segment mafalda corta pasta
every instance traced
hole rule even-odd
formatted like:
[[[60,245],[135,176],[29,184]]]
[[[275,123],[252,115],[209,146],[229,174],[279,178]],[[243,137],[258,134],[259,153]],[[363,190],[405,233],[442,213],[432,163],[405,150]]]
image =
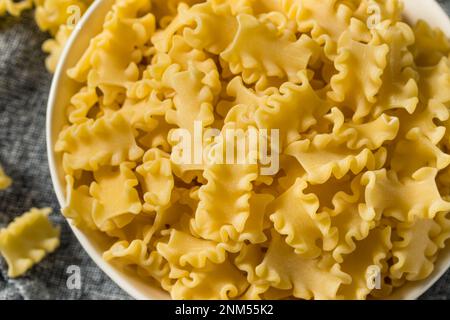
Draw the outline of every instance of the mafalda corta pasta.
[[[79,227],[99,231],[115,243],[103,254],[106,260],[137,272],[145,282],[155,281],[175,299],[348,299],[385,298],[405,283],[427,278],[450,233],[450,173],[450,133],[450,44],[441,31],[432,29],[423,21],[412,27],[403,21],[401,1],[331,0],[242,0],[176,1],[118,0],[105,20],[102,32],[93,39],[82,57],[68,73],[81,87],[67,106],[67,125],[61,132],[55,148],[62,156],[67,185],[65,214]],[[181,163],[174,161],[176,150],[175,130],[182,129],[194,134],[199,122],[202,130],[215,129],[223,135],[226,129],[241,128],[245,142],[253,129],[279,131],[279,160],[279,169],[270,175],[261,175],[261,164],[248,162],[231,164],[211,163]],[[209,149],[211,140],[204,140],[202,147]]]
[[[34,208],[18,217],[5,228],[0,229],[0,253],[5,259],[8,265],[8,277],[17,277],[22,275],[28,271],[32,266],[39,262],[49,253],[53,252],[60,245],[59,236],[60,232],[59,228],[53,226],[47,217],[51,212],[51,208],[39,209]]]

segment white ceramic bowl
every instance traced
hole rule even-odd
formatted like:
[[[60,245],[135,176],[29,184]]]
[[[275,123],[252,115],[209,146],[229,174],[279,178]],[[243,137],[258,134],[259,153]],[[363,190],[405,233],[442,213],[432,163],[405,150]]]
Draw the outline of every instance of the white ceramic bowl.
[[[65,207],[65,185],[60,156],[54,153],[54,146],[61,128],[65,123],[65,109],[71,96],[76,92],[77,86],[66,74],[66,70],[75,65],[87,47],[91,38],[101,31],[104,18],[115,0],[96,0],[84,15],[67,43],[54,75],[48,102],[46,128],[47,148],[50,170],[53,184],[60,206]],[[154,285],[146,283],[136,275],[127,273],[102,259],[102,254],[107,248],[104,238],[95,233],[87,233],[71,225],[72,230],[85,250],[95,262],[113,281],[134,298],[139,299],[170,299],[169,295]],[[439,5],[433,0],[405,0],[405,15],[408,21],[413,22],[419,19],[425,20],[434,27],[440,27],[450,38],[450,21],[447,15]],[[450,245],[440,255],[436,263],[434,272],[425,280],[408,284],[394,292],[392,299],[416,299],[434,284],[450,266]]]

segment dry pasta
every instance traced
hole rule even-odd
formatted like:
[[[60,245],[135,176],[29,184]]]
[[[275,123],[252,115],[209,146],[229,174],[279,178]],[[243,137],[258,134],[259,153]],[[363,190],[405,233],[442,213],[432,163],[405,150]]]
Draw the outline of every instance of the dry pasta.
[[[22,275],[27,271],[35,264],[39,262],[49,253],[53,252],[59,245],[59,229],[52,226],[48,218],[51,211],[49,208],[43,209],[39,209],[33,208],[28,212],[17,218],[5,228],[0,230],[0,252],[4,257],[9,267],[8,272],[8,277],[17,277]]]
[[[145,281],[155,280],[176,299],[350,299],[383,298],[405,283],[429,277],[437,256],[449,237],[450,182],[450,94],[450,44],[441,31],[432,29],[423,21],[412,27],[402,21],[401,1],[367,0],[242,0],[172,1],[118,0],[105,20],[102,32],[93,39],[83,56],[68,73],[82,88],[72,97],[67,112],[67,126],[62,130],[55,148],[62,156],[67,188],[67,206],[63,211],[77,226],[99,231],[115,243],[104,254],[104,259],[135,270]],[[177,129],[183,129],[194,135],[197,130],[215,129],[222,138],[218,145],[207,139],[199,144],[217,159],[224,156],[219,150],[230,142],[225,134],[227,129],[241,129],[237,143],[250,141],[253,130],[279,130],[279,144],[276,150],[270,145],[270,152],[279,154],[279,169],[263,176],[260,162],[254,162],[252,150],[246,148],[243,163],[177,163]],[[368,285],[368,270],[377,269],[384,285],[379,290]],[[68,33],[61,27],[56,41],[46,45],[50,51],[58,51]],[[378,16],[372,16],[369,6],[378,5]],[[54,33],[57,29],[49,25],[47,29]]]

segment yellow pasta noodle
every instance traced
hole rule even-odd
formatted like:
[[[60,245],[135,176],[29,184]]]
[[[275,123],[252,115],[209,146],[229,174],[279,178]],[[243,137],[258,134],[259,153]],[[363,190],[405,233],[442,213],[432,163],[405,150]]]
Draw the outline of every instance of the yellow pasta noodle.
[[[21,216],[17,218],[6,228],[0,230],[0,252],[4,257],[9,267],[8,272],[8,276],[13,277],[21,276],[35,264],[39,262],[49,253],[53,252],[59,245],[59,229],[53,226],[48,219],[51,209],[33,209]]]
[[[431,219],[423,219],[417,218],[416,221],[399,224],[396,231],[402,239],[393,243],[392,253],[397,262],[391,267],[391,271],[393,278],[401,278],[405,273],[408,280],[419,280],[427,277],[433,269],[434,258],[437,251],[438,247],[433,240],[441,231],[438,223]]]
[[[3,190],[7,188],[11,185],[12,181],[5,173],[2,167],[0,165],[0,190]]]
[[[61,131],[54,149],[61,154],[65,174],[67,206],[62,211],[77,227],[97,230],[113,243],[103,256],[110,263],[132,270],[144,280],[158,285],[176,299],[359,299],[388,297],[399,286],[428,277],[442,248],[450,236],[450,89],[449,42],[440,30],[434,30],[422,21],[412,27],[402,20],[403,3],[396,0],[169,0],[116,0],[99,34],[94,37],[81,58],[67,73],[80,87],[67,104],[67,124]],[[51,0],[39,10],[39,23],[57,37],[44,45],[51,54],[47,64],[52,68],[70,30],[61,25],[63,14],[47,20],[43,12],[55,3]],[[378,278],[381,288],[372,287],[373,274]]]

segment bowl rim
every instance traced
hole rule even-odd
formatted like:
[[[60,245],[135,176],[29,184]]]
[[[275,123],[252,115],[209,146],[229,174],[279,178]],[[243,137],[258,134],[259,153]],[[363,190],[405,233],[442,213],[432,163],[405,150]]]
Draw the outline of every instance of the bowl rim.
[[[67,61],[70,51],[76,42],[82,29],[94,15],[99,8],[110,8],[115,1],[113,0],[95,0],[93,4],[89,7],[76,26],[63,49],[52,80],[47,106],[46,115],[46,138],[48,163],[53,187],[60,206],[64,207],[66,202],[65,195],[65,188],[61,182],[61,174],[58,170],[57,157],[54,150],[55,140],[53,135],[54,131],[54,120],[57,98],[61,80],[68,68]],[[136,288],[126,279],[123,271],[104,260],[101,253],[97,250],[92,242],[83,231],[76,227],[69,219],[64,217],[67,221],[72,231],[83,248],[90,257],[101,270],[114,282],[123,290],[132,297],[139,300],[151,300],[160,298],[151,296]],[[405,9],[416,10],[420,12],[419,16],[432,15],[434,20],[433,27],[440,27],[450,37],[450,18],[441,6],[434,0],[422,1],[424,0],[404,0],[405,5]],[[450,267],[450,253],[440,269],[435,271],[426,279],[416,282],[411,291],[396,298],[394,294],[390,299],[400,299],[410,300],[417,299],[435,284]],[[423,19],[429,22],[431,21],[423,17]],[[443,257],[437,257],[439,261]]]
[[[56,162],[57,157],[54,151],[55,142],[53,138],[53,119],[60,81],[67,69],[66,62],[70,50],[74,45],[78,37],[79,32],[96,11],[102,6],[108,6],[108,1],[112,5],[114,0],[95,0],[87,10],[78,23],[69,38],[62,52],[52,79],[47,107],[46,120],[46,138],[48,162],[53,186],[56,195],[61,208],[65,206],[66,201],[65,196],[65,189],[61,183],[60,176]],[[63,216],[67,222],[78,241],[89,256],[102,271],[125,292],[134,298],[140,300],[151,299],[122,278],[124,274],[113,266],[105,261],[102,256],[87,237],[82,230],[73,225],[70,220]]]

